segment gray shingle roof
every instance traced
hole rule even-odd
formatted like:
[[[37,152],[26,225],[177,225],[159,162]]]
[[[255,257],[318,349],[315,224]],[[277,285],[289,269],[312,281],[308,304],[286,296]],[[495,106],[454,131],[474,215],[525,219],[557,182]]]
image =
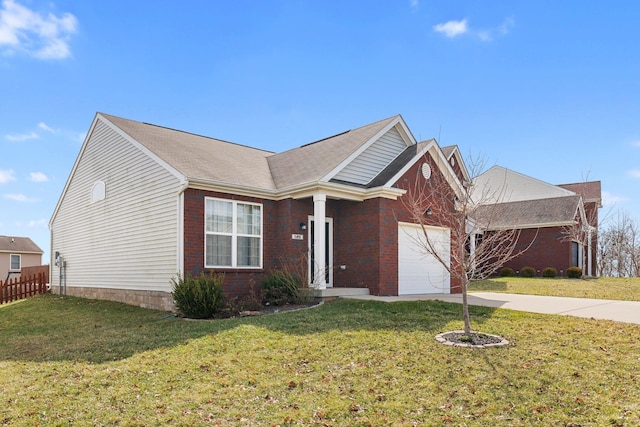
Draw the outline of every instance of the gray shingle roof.
[[[2,235],[4,236],[0,236],[0,252],[21,253],[35,253],[42,254],[43,252],[31,239],[27,237],[6,236]]]
[[[580,195],[569,196],[544,199],[530,200],[479,206],[474,211],[471,218],[483,227],[488,225],[488,229],[516,228],[539,225],[562,224],[568,224],[574,221],[580,201]]]
[[[278,188],[285,188],[290,186],[318,181],[356,151],[363,144],[399,116],[394,116],[356,129],[350,130],[325,139],[296,148],[282,153],[276,154],[268,158],[273,178]]]
[[[266,159],[274,153],[267,151],[154,125],[121,118],[104,114],[100,114],[159,157],[186,177],[211,182],[235,185],[241,184],[245,186],[263,190],[272,190],[276,188]]]
[[[281,153],[275,154],[271,152],[216,139],[100,113],[104,117],[134,139],[143,145],[187,178],[210,182],[244,186],[262,190],[273,190],[318,181],[399,116],[395,116]]]

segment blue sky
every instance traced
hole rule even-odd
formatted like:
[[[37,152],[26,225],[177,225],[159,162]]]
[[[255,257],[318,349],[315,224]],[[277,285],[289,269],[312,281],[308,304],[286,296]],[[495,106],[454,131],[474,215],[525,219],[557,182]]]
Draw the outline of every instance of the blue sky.
[[[98,111],[276,151],[281,151],[400,113],[417,139],[439,138],[441,145],[457,144],[464,156],[483,157],[488,167],[495,163],[554,184],[600,179],[605,197],[604,213],[613,208],[640,218],[640,2],[625,1],[613,3],[591,0],[572,1],[388,0],[348,1],[156,1],[0,0],[0,234],[30,237],[49,254],[48,223],[93,118]]]

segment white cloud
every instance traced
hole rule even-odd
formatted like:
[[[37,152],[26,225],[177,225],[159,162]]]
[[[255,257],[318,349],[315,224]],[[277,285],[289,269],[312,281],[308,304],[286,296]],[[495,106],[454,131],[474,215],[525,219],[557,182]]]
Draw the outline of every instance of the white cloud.
[[[631,143],[631,145],[636,147],[640,147],[640,139],[639,141],[635,141]]]
[[[513,26],[515,26],[515,20],[512,16],[504,20],[502,24],[495,28],[475,30],[468,25],[467,18],[460,21],[451,20],[445,23],[433,26],[434,31],[442,33],[449,38],[453,38],[464,34],[468,34],[486,42],[492,41],[497,36],[503,36],[508,34]]]
[[[515,26],[515,20],[513,17],[509,17],[505,19],[505,21],[498,27],[497,31],[502,35],[505,35],[509,33],[511,29],[511,28]]]
[[[12,0],[3,0],[0,12],[0,47],[4,47],[6,53],[11,54],[17,51],[22,51],[41,59],[63,59],[72,55],[68,44],[71,35],[76,32],[78,24],[75,16],[69,13],[65,13],[59,17],[51,13],[45,15],[30,9]]]
[[[12,169],[8,169],[10,170],[0,170],[0,184],[4,184],[16,180],[14,172]]]
[[[637,178],[640,179],[640,169],[634,169],[629,171],[628,170],[628,174],[633,178]]]
[[[38,199],[30,198],[22,194],[4,194],[4,198],[10,200],[16,201],[19,202],[36,202],[37,200]]]
[[[43,122],[39,122],[37,126],[41,129],[48,132],[55,133],[55,130],[50,127]]]
[[[419,0],[409,0],[410,6],[413,11],[417,10],[419,7]]]
[[[23,141],[40,138],[39,137],[39,135],[35,132],[31,131],[33,132],[23,134],[7,135],[5,135],[5,138],[10,141],[18,142]]]
[[[39,219],[37,220],[32,220],[27,223],[27,226],[30,227],[34,228],[35,227],[45,227],[49,224],[48,223],[46,219]]]
[[[433,29],[434,31],[442,33],[447,37],[452,38],[463,34],[468,32],[467,21],[468,20],[464,19],[460,21],[449,21],[443,24],[434,25]]]
[[[49,179],[44,173],[40,172],[31,172],[30,175],[30,180],[34,182],[47,182]]]
[[[628,200],[627,198],[621,195],[613,194],[609,192],[605,191],[602,192],[602,197],[603,205],[613,205],[620,202],[624,202]]]

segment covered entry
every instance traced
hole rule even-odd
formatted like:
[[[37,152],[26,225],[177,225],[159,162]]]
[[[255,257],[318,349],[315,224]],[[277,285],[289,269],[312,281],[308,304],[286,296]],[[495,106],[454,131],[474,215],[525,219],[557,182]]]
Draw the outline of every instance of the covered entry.
[[[407,223],[399,223],[398,236],[398,295],[437,293],[450,293],[450,276],[447,270],[433,255],[426,253],[424,247],[426,239],[419,225]],[[427,231],[428,237],[439,254],[449,267],[450,263],[450,230],[446,228],[428,226]]]

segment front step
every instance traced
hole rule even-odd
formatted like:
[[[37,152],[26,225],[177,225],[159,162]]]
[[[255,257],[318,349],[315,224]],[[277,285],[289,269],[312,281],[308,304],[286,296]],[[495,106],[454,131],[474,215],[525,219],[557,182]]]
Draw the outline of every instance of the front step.
[[[341,297],[350,296],[369,295],[369,288],[339,288],[331,287],[333,288],[321,289],[316,289],[313,291],[313,295],[315,298],[326,299],[331,299]]]

